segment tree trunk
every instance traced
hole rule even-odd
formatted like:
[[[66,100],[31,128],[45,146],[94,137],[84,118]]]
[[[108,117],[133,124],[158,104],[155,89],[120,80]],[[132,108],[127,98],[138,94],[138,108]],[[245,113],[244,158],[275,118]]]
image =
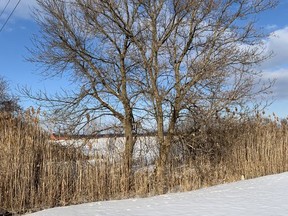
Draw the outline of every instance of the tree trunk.
[[[173,136],[175,131],[175,127],[178,114],[179,113],[174,111],[174,112],[171,119],[170,119],[168,131],[166,135],[165,134],[163,124],[163,119],[159,117],[158,126],[158,137],[160,145],[159,154],[159,159],[157,168],[158,184],[158,193],[162,194],[167,192],[168,190],[168,186],[167,184],[169,175],[168,170],[169,165],[170,161],[170,153]]]
[[[125,142],[124,159],[123,157],[124,163],[124,183],[123,181],[124,187],[124,191],[126,195],[128,195],[133,183],[133,176],[132,169],[133,161],[132,163],[133,157],[133,153],[134,147],[136,140],[133,135],[133,121],[132,114],[129,114],[131,115],[127,117],[125,121],[124,128]]]
[[[163,119],[163,115],[161,114],[162,110],[158,110],[157,127],[157,135],[159,146],[159,156],[156,169],[157,169],[157,192],[160,194],[167,192],[167,185],[166,170],[168,159],[168,153],[167,155],[168,148],[167,144],[165,140],[164,124]]]

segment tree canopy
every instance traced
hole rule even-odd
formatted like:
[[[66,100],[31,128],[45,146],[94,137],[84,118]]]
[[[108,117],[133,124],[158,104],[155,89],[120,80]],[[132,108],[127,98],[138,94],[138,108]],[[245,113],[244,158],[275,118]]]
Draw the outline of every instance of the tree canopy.
[[[40,7],[34,14],[41,28],[41,37],[34,38],[35,45],[33,49],[31,61],[41,64],[44,68],[43,75],[50,77],[66,74],[78,84],[78,88],[52,98],[43,93],[35,97],[42,101],[46,101],[53,107],[58,120],[70,122],[73,126],[86,125],[103,116],[113,116],[123,129],[126,139],[126,156],[130,162],[138,126],[152,125],[157,132],[159,148],[159,176],[163,174],[171,149],[171,141],[176,132],[176,125],[182,119],[190,115],[199,113],[206,118],[217,115],[232,107],[242,108],[258,94],[264,92],[265,87],[256,92],[254,87],[262,71],[257,69],[257,65],[266,59],[262,42],[266,35],[256,27],[257,14],[275,6],[278,1],[270,0],[199,0],[195,1],[175,0],[74,0],[67,1],[51,0],[37,0]]]

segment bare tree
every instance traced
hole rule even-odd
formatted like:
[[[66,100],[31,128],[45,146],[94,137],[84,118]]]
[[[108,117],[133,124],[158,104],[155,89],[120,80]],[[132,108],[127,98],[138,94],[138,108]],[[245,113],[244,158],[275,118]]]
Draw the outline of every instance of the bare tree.
[[[211,115],[217,115],[232,106],[240,108],[258,94],[268,89],[266,85],[256,91],[254,87],[261,73],[256,67],[269,56],[263,54],[262,39],[266,36],[261,31],[257,31],[255,17],[259,13],[275,6],[277,2],[269,0],[260,0],[250,1],[246,0],[200,1],[189,1],[176,0],[172,1],[141,1],[141,11],[139,15],[140,30],[131,29],[130,34],[137,49],[137,56],[142,63],[142,67],[145,78],[142,86],[148,101],[148,105],[154,109],[144,110],[156,117],[157,129],[160,152],[158,164],[158,173],[161,193],[165,190],[165,174],[170,152],[172,139],[175,134],[177,121],[192,111],[199,110],[206,113],[207,117]]]
[[[135,122],[143,120],[155,122],[159,147],[159,159],[157,165],[157,171],[159,178],[159,192],[165,191],[165,174],[177,122],[183,117],[196,110],[201,110],[210,115],[215,115],[232,106],[242,107],[258,93],[264,92],[263,87],[256,92],[253,86],[261,73],[256,66],[268,57],[263,54],[262,39],[266,36],[255,27],[257,14],[275,6],[277,2],[273,0],[199,0],[195,1],[177,0],[75,0],[68,1],[49,0],[38,0],[41,10],[35,13],[42,30],[42,38],[35,38],[35,48],[32,60],[46,66],[46,76],[62,75],[65,71],[69,73],[79,85],[79,89],[52,99],[44,95],[43,99],[59,106],[56,110],[60,116],[76,116],[73,122],[84,124],[104,115],[110,115],[116,118],[123,126],[126,139],[126,154],[127,174],[131,171],[132,156],[135,140],[133,135]]]
[[[8,92],[9,88],[7,81],[2,77],[0,77],[0,112],[6,112],[11,114],[15,112],[20,111],[21,109],[18,103],[18,99],[14,96],[12,95]]]
[[[125,14],[129,2],[97,1],[77,1],[39,0],[38,3],[41,9],[35,12],[36,18],[42,30],[42,38],[34,38],[35,46],[31,51],[33,55],[31,61],[39,63],[43,65],[45,69],[42,74],[49,77],[60,75],[66,72],[70,74],[79,87],[70,92],[66,91],[61,94],[50,97],[43,92],[33,96],[26,90],[27,94],[42,102],[46,102],[46,105],[53,107],[55,118],[59,121],[63,121],[79,129],[79,124],[83,127],[101,117],[109,116],[116,119],[122,125],[124,134],[126,139],[124,156],[126,171],[126,190],[128,191],[130,186],[133,148],[136,140],[135,133],[135,119],[133,110],[139,101],[139,94],[134,81],[137,77],[139,63],[130,61],[134,54],[131,48],[131,41],[130,36],[123,34],[123,28],[113,21],[114,14],[111,12],[111,8],[116,8],[116,3]],[[126,14],[125,21],[128,25],[132,25],[134,18]]]

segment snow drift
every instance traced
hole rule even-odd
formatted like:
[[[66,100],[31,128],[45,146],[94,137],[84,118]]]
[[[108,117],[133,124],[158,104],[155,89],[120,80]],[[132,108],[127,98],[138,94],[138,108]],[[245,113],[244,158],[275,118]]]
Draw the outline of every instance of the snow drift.
[[[87,216],[162,216],[191,216],[237,216],[241,215],[250,216],[284,216],[288,215],[288,173],[276,174],[278,175],[267,176],[255,179],[242,181],[228,184],[220,185],[200,190],[183,193],[168,194],[149,198],[139,198],[124,200],[99,202],[49,209],[27,215],[30,216]]]

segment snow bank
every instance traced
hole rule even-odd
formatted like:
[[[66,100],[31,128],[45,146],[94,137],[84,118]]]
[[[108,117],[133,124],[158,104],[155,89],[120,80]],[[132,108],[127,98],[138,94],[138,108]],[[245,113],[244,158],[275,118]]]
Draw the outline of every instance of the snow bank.
[[[234,183],[217,186],[190,192],[163,195],[149,198],[144,198],[115,201],[98,202],[50,209],[27,215],[30,216],[165,216],[238,216],[242,215],[249,216],[284,216],[288,215],[288,173],[281,174],[263,177],[251,180],[246,180]]]

